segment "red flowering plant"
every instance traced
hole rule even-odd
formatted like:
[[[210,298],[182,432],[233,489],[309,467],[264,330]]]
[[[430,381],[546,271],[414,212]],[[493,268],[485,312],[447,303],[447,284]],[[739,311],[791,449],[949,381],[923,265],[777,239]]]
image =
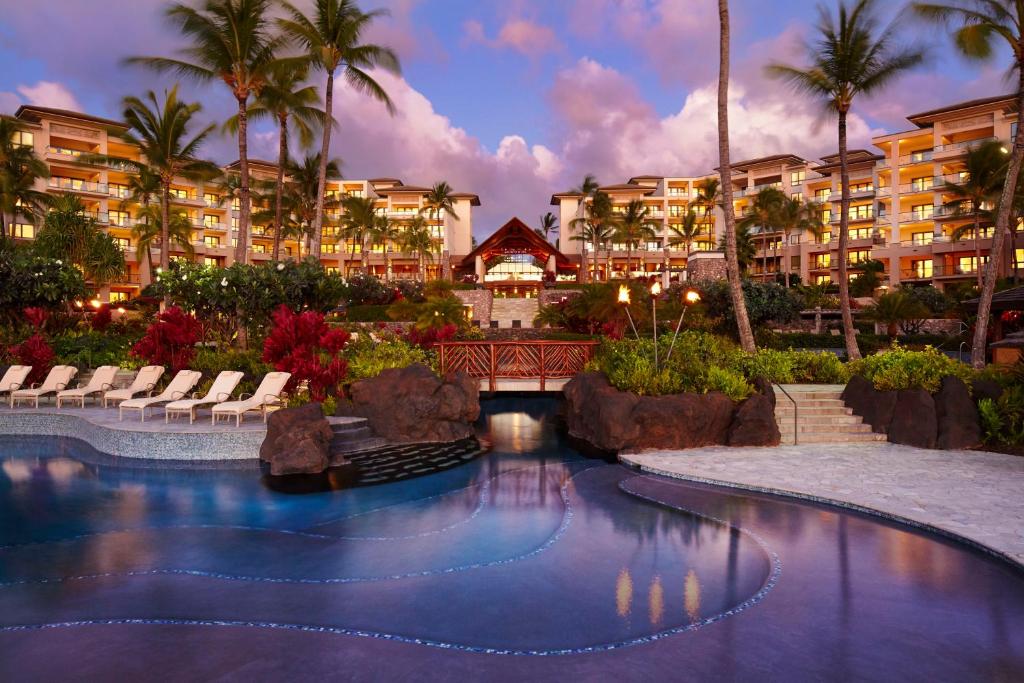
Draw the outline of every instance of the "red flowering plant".
[[[347,362],[339,355],[351,337],[344,329],[333,329],[326,324],[323,314],[311,310],[298,314],[282,304],[272,315],[272,327],[264,342],[263,361],[272,365],[276,370],[292,373],[286,390],[293,392],[303,380],[307,383],[311,398],[316,401],[322,401],[341,384],[347,373]]]
[[[459,326],[450,323],[437,327],[430,327],[423,329],[419,329],[413,325],[405,335],[405,340],[409,343],[420,347],[427,350],[431,349],[436,344],[453,340],[456,336],[459,330]]]
[[[24,318],[35,330],[33,334],[18,344],[10,346],[7,350],[8,354],[17,360],[18,364],[31,366],[32,370],[26,380],[27,384],[37,383],[43,380],[53,365],[55,354],[43,334],[43,328],[48,317],[48,313],[45,309],[37,307],[26,307],[22,312]]]
[[[186,313],[180,308],[175,306],[167,309],[158,315],[157,320],[147,328],[145,335],[131,348],[130,355],[142,359],[150,364],[168,366],[175,372],[188,367],[195,355],[195,346],[202,338],[202,326],[194,316]]]
[[[112,314],[110,306],[105,305],[96,310],[90,321],[91,328],[95,331],[99,332],[103,332],[112,324]]]

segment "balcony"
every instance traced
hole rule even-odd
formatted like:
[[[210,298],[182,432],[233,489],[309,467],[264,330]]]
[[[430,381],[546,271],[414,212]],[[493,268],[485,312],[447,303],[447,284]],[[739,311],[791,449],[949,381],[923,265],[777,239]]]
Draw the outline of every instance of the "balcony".
[[[995,136],[986,137],[954,143],[945,144],[935,147],[935,152],[943,155],[958,154],[985,142],[994,141],[999,140]]]
[[[875,196],[875,190],[873,187],[870,189],[865,189],[853,191],[850,194],[850,200],[868,198]],[[841,191],[835,190],[830,193],[828,201],[837,202],[841,201],[842,197]]]
[[[930,177],[917,182],[913,182],[909,184],[904,184],[899,186],[900,195],[924,193],[932,193],[937,185],[941,185],[943,181],[941,177],[934,178]]]
[[[934,211],[913,211],[909,212],[903,212],[899,214],[899,224],[910,223],[925,222],[933,220],[934,215]]]
[[[215,222],[205,222],[200,224],[203,229],[207,230],[211,230],[223,232],[227,230],[227,226],[225,223]]]
[[[933,278],[935,271],[935,267],[917,267],[919,268],[903,269],[900,272],[900,277],[902,281],[919,280],[929,280]]]
[[[72,192],[84,194],[108,196],[109,193],[107,183],[102,183],[71,178],[51,177],[48,181],[47,188],[68,192]]]
[[[62,160],[78,161],[81,156],[94,153],[87,151],[58,146],[51,145],[47,147],[47,155],[50,157],[55,157]]]
[[[933,150],[924,150],[915,152],[899,157],[899,166],[905,166],[931,162],[933,159]]]
[[[850,214],[849,219],[850,223],[869,221],[874,220],[875,216],[874,211],[870,212],[866,212],[862,213]],[[830,224],[837,225],[840,223],[840,217],[837,213],[830,218]]]

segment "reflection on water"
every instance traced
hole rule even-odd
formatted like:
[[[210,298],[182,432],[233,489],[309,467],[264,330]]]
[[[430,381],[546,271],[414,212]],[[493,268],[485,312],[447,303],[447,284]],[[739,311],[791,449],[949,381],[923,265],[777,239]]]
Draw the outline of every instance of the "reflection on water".
[[[701,626],[645,653],[685,661],[695,677],[742,677],[764,677],[764,658],[786,653],[773,670],[779,679],[906,678],[1017,679],[1024,668],[1024,589],[1019,575],[999,563],[957,545],[877,520],[764,496],[737,494],[650,477],[574,453],[556,428],[556,402],[546,399],[504,399],[486,402],[479,435],[493,446],[489,454],[454,470],[383,486],[299,496],[281,495],[260,486],[258,472],[129,468],[69,440],[0,437],[0,585],[0,644],[4,626],[108,618],[144,619],[168,613],[196,619],[320,625],[469,646],[533,651],[627,643],[665,631]],[[773,568],[770,552],[779,554],[784,571],[775,587],[766,585]],[[749,600],[743,619],[714,619]],[[759,644],[752,657],[739,643]]]

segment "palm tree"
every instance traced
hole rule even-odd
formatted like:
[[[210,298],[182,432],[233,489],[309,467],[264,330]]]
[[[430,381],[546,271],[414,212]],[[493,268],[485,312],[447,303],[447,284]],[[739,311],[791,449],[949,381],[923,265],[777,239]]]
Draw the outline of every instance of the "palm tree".
[[[761,237],[763,238],[770,233],[774,233],[780,229],[780,215],[781,208],[786,199],[786,195],[781,190],[771,187],[765,187],[756,194],[751,204],[750,211],[739,220],[737,225],[752,234],[755,229],[759,231]],[[767,256],[764,256],[764,272],[767,273]],[[762,246],[767,252],[767,243],[762,239]]]
[[[734,236],[738,270],[741,274],[745,274],[753,264],[756,258],[757,246],[755,242],[754,237],[747,227],[737,224],[735,229]],[[719,248],[725,251],[726,247],[726,239],[724,234],[720,241]]]
[[[670,233],[668,241],[671,246],[683,245],[685,250],[686,257],[689,258],[693,243],[700,234],[703,227],[696,212],[691,207],[684,216],[682,222],[678,224],[669,223],[669,229]]]
[[[164,231],[162,213],[158,207],[151,205],[144,208],[139,212],[139,216],[143,221],[134,225],[132,230],[137,242],[137,250],[141,253],[149,254],[153,243],[159,241],[162,251],[169,251],[169,245],[173,243],[184,252],[187,258],[191,261],[196,256],[191,236],[193,231],[191,221],[186,213],[179,211],[172,211],[166,232]],[[164,248],[165,243],[168,247]]]
[[[841,198],[838,254],[840,300],[847,353],[850,359],[860,359],[850,302],[847,260],[850,195],[847,144],[847,118],[857,95],[869,96],[879,92],[901,74],[923,62],[924,52],[914,47],[895,45],[893,27],[881,28],[875,15],[876,0],[855,0],[852,7],[847,6],[846,0],[840,0],[837,17],[833,17],[825,6],[820,6],[816,42],[808,47],[809,67],[803,68],[777,64],[768,67],[768,74],[784,79],[797,91],[804,93],[819,102],[826,113],[838,116],[838,139],[841,181]]]
[[[943,24],[959,24],[953,33],[958,50],[969,58],[988,61],[995,53],[995,42],[1006,41],[1013,57],[1012,69],[1017,75],[1016,107],[1018,112],[1024,111],[1024,38],[1024,5],[1020,2],[999,2],[995,0],[962,0],[948,4],[914,3],[913,7],[917,14],[927,20]],[[985,365],[988,326],[991,310],[991,303],[998,277],[998,262],[1001,258],[1005,236],[1009,229],[1013,200],[1024,159],[1024,138],[1018,125],[1004,182],[998,204],[989,262],[986,267],[972,348],[971,362],[974,367],[981,368]]]
[[[426,282],[425,261],[433,258],[433,239],[429,226],[422,215],[416,215],[410,220],[399,241],[401,252],[410,253],[417,255],[418,271],[421,282]]]
[[[585,243],[590,242],[593,248],[593,275],[596,281],[598,274],[598,250],[610,240],[613,234],[615,219],[611,197],[606,193],[596,189],[589,202],[584,203],[584,216],[571,220],[570,228],[580,233],[570,238]],[[588,175],[584,180],[590,179],[595,186],[596,184],[592,177]]]
[[[636,199],[629,202],[624,212],[616,219],[614,237],[615,241],[626,244],[627,249],[626,268],[627,278],[631,277],[631,257],[633,248],[658,237],[655,227],[661,224],[649,217],[649,208],[645,206],[642,200]]]
[[[283,219],[284,235],[290,234],[308,244],[312,238],[312,227],[315,221],[318,202],[319,172],[321,163],[319,154],[305,156],[301,161],[289,161],[287,165],[287,174],[289,179],[285,186],[284,203],[287,208],[287,212]],[[328,179],[341,179],[341,159],[329,159],[326,165]],[[328,208],[337,208],[341,206],[341,200],[332,198],[325,200],[324,206]],[[330,219],[327,223],[336,224],[336,220]]]
[[[549,235],[558,227],[558,219],[552,212],[548,212],[539,218],[539,227],[535,231],[547,241],[549,241]]]
[[[790,236],[794,233],[800,234],[809,233],[816,238],[820,238],[824,232],[826,227],[822,221],[822,206],[814,202],[806,202],[798,197],[784,197],[778,211],[778,226],[783,233],[783,253],[785,285],[789,289],[791,282]]]
[[[361,269],[365,272],[368,265],[366,244],[376,224],[378,215],[376,209],[374,200],[369,197],[347,196],[341,201],[344,208],[344,214],[341,219],[342,232],[345,238],[352,241],[352,262],[356,260],[356,246],[360,246],[360,257]],[[314,232],[314,241],[316,236]]]
[[[945,182],[937,191],[953,197],[944,204],[958,216],[971,216],[974,222],[959,227],[952,232],[951,239],[957,241],[972,233],[975,245],[977,283],[979,290],[983,287],[981,261],[980,234],[980,223],[982,216],[992,214],[984,208],[996,204],[1005,181],[1008,159],[1000,141],[991,140],[970,148],[966,154],[963,180],[958,183]],[[996,252],[992,252],[994,259]]]
[[[247,148],[248,103],[251,97],[257,96],[270,78],[271,69],[276,65],[276,53],[285,43],[285,38],[270,33],[269,13],[274,4],[273,0],[201,0],[199,8],[175,3],[167,9],[166,16],[192,44],[183,49],[181,59],[160,57],[136,57],[128,59],[128,63],[144,65],[161,72],[173,72],[203,83],[221,81],[229,88],[237,103],[237,121],[240,181],[240,209],[237,241],[234,258],[237,263],[247,262],[251,209],[250,179]]]
[[[725,221],[724,247],[725,247],[727,276],[737,324],[739,340],[743,349],[748,352],[754,352],[756,348],[743,292],[737,255],[735,209],[733,202],[729,140],[728,101],[730,62],[730,24],[728,0],[719,0],[720,34],[720,62],[717,105],[720,184]]]
[[[385,279],[390,281],[392,276],[391,248],[398,243],[403,233],[401,228],[398,223],[390,218],[385,214],[379,214],[376,218],[372,231],[373,242],[382,246],[384,251],[385,265]]]
[[[50,198],[50,209],[36,238],[35,244],[40,254],[50,258],[64,260],[77,266],[94,285],[100,287],[124,275],[126,268],[124,254],[117,242],[98,225],[95,219],[87,215],[85,206],[76,195],[62,194]]]
[[[289,2],[282,0],[287,16],[277,22],[285,34],[300,45],[305,53],[301,58],[313,67],[326,72],[325,103],[325,120],[333,123],[334,78],[340,69],[349,86],[383,103],[390,114],[394,113],[393,103],[383,88],[366,70],[377,68],[399,75],[400,69],[398,57],[391,49],[377,45],[363,43],[364,33],[374,20],[388,13],[382,9],[363,13],[352,0],[315,0],[313,14],[309,18]],[[324,206],[321,198],[313,225],[313,251],[319,256]],[[331,133],[331,125],[324,125],[320,159],[323,165],[329,157]],[[320,168],[318,196],[322,198],[326,194],[326,165]]]
[[[887,334],[894,339],[897,335],[901,323],[914,320],[921,320],[929,317],[930,311],[922,302],[901,289],[897,289],[880,296],[875,304],[866,311],[866,317],[872,321],[885,324],[887,328]]]
[[[136,173],[128,174],[128,195],[120,203],[121,210],[126,211],[131,204],[141,207],[137,217],[143,218],[141,223],[137,222],[132,227],[132,234],[137,243],[136,253],[139,264],[140,285],[144,288],[152,283],[152,266],[151,245],[156,236],[150,223],[152,212],[149,210],[154,200],[160,198],[161,186],[160,176],[147,166],[143,166]],[[149,236],[144,241],[143,236]]]
[[[434,184],[424,198],[424,205],[420,213],[425,212],[433,216],[434,223],[439,222],[441,210],[445,212],[457,221],[459,218],[455,211],[454,206],[455,199],[453,189],[446,181],[441,181]]]
[[[35,153],[31,146],[19,144],[15,140],[16,134],[24,130],[22,125],[11,117],[0,116],[0,241],[6,239],[7,232],[6,221],[10,217],[10,237],[15,238],[15,215],[19,214],[36,224],[43,214],[47,200],[47,194],[33,189],[38,178],[48,178],[50,174],[47,166]]]
[[[586,174],[579,187],[573,188],[572,192],[580,193],[585,197],[593,196],[599,189],[600,185],[596,178],[593,174]]]
[[[273,118],[277,124],[279,133],[279,152],[274,194],[275,198],[273,223],[275,227],[274,232],[272,259],[278,261],[279,257],[283,219],[284,176],[289,157],[289,142],[290,126],[294,129],[302,146],[307,147],[313,143],[314,128],[325,124],[324,113],[316,106],[319,102],[319,94],[315,86],[301,86],[308,76],[308,69],[305,65],[281,64],[272,69],[270,77],[248,110],[248,114],[252,119],[263,118]],[[225,124],[225,129],[233,133],[238,133],[238,116],[233,116]]]

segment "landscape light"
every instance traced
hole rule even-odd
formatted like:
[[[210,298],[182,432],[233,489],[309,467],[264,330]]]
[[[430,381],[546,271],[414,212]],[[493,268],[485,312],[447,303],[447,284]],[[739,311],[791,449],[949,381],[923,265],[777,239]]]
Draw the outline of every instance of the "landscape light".
[[[98,309],[101,307],[102,303],[99,299],[91,299],[90,304],[94,309]]]
[[[682,323],[689,306],[697,303],[702,299],[698,291],[690,289],[683,295],[683,309],[675,331],[669,351],[666,357],[666,362],[670,359],[681,328]]]
[[[638,340],[640,340],[639,334],[632,319],[629,309],[631,302],[631,297],[629,287],[626,285],[620,285],[618,292],[618,303],[622,305],[625,311],[631,327]]]
[[[657,332],[657,322],[656,311],[657,297],[661,294],[662,290],[660,282],[656,280],[650,285],[652,313],[652,322],[654,349],[654,365],[656,372],[659,366]]]

